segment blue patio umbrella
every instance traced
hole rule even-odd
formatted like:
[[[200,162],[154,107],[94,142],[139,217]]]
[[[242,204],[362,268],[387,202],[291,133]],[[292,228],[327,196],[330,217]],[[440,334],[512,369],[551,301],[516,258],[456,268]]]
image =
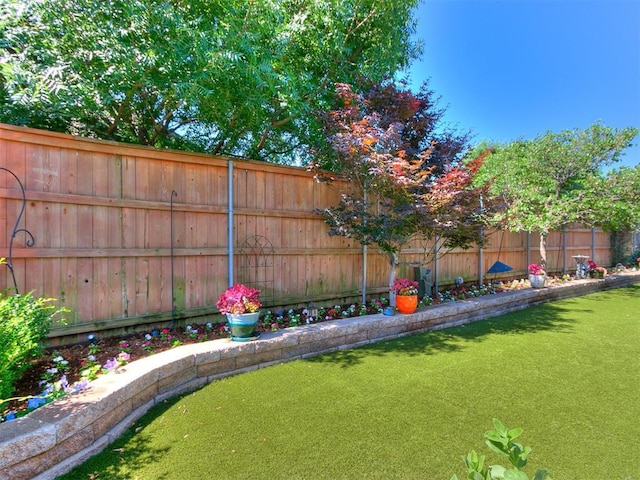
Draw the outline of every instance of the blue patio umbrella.
[[[490,268],[487,272],[488,273],[494,273],[494,274],[507,272],[513,270],[513,268],[499,261],[496,261]]]

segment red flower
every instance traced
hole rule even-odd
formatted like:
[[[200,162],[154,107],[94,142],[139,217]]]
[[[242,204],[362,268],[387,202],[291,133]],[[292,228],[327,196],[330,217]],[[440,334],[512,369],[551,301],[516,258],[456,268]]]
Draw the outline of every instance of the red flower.
[[[260,308],[261,304],[259,300],[260,290],[253,289],[241,284],[237,284],[232,287],[229,287],[225,292],[221,294],[216,303],[216,307],[224,314],[233,314],[254,313]]]
[[[544,269],[541,265],[535,264],[530,264],[528,267],[529,274],[534,275],[545,275],[545,273]]]
[[[396,278],[391,288],[391,291],[396,293],[396,295],[409,296],[418,294],[418,281],[409,280],[408,278]]]

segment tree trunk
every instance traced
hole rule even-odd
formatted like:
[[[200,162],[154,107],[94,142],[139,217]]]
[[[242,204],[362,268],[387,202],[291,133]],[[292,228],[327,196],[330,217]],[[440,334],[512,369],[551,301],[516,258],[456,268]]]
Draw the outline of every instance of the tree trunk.
[[[546,242],[547,232],[540,232],[540,241],[539,248],[541,260],[540,261],[540,265],[542,265],[546,269],[547,257]]]
[[[615,231],[610,234],[612,253],[612,260],[611,264],[615,265],[619,263],[626,263],[634,252],[633,251],[633,233],[628,230],[623,231]]]
[[[395,252],[389,254],[390,268],[389,283],[390,305],[394,308],[396,304],[395,299],[395,294],[392,290],[392,287],[395,280],[396,275],[396,271],[398,263],[398,254]]]

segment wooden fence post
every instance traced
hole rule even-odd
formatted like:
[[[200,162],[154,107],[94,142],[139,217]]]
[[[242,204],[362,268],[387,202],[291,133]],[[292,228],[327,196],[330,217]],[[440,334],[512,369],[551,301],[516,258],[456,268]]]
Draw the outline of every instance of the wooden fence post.
[[[228,270],[228,286],[232,287],[234,283],[234,228],[233,221],[234,223],[233,184],[233,170],[234,165],[232,159],[227,162],[228,167],[227,174],[228,192],[227,201],[228,217],[227,226],[228,232],[227,230]]]

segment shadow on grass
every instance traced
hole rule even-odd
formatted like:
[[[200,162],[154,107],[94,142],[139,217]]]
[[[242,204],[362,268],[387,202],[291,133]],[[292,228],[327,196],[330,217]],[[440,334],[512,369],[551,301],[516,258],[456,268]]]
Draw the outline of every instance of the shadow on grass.
[[[93,478],[103,480],[112,480],[130,478],[137,478],[134,473],[149,463],[161,464],[169,451],[170,447],[158,448],[153,446],[153,433],[145,433],[145,429],[172,406],[184,397],[178,396],[163,402],[153,407],[137,421],[119,438],[102,451],[99,455],[93,457],[64,475],[55,478],[58,480],[76,480],[80,478]],[[156,480],[170,480],[170,471],[155,476]]]
[[[422,355],[429,355],[446,352],[451,353],[462,351],[468,342],[481,342],[489,336],[499,334],[509,335],[520,334],[524,335],[544,331],[554,331],[571,332],[574,321],[563,317],[562,313],[569,311],[575,312],[577,307],[573,306],[560,306],[554,302],[530,307],[526,309],[471,323],[461,326],[445,328],[398,338],[331,354],[308,358],[308,362],[327,362],[339,364],[345,367],[353,366],[361,363],[362,359],[371,355],[382,356],[392,353],[395,355],[402,354],[409,356]]]
[[[532,334],[543,331],[551,331],[570,332],[575,321],[562,313],[568,312],[588,315],[595,313],[583,299],[590,299],[594,301],[607,303],[611,309],[615,309],[616,302],[640,298],[640,283],[628,286],[595,293],[582,297],[576,297],[555,302],[532,306],[522,310],[467,324],[463,326],[445,328],[408,336],[335,353],[308,358],[308,362],[327,362],[339,364],[347,368],[361,363],[363,358],[371,355],[382,356],[392,353],[410,356],[462,351],[469,342],[483,342],[488,336],[498,334],[510,335],[519,334]]]
[[[615,288],[609,290],[605,290],[589,295],[589,297],[595,297],[604,296],[608,297],[609,295],[614,294],[622,299],[628,298],[632,298],[637,299],[640,297],[640,283],[623,287]]]

